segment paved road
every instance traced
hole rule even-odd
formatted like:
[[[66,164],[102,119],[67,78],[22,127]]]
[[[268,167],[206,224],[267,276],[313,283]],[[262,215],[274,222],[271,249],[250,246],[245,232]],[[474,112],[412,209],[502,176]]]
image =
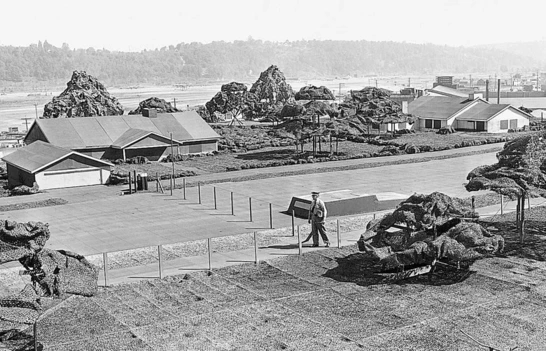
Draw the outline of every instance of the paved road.
[[[328,191],[350,189],[356,192],[374,194],[384,192],[394,192],[407,195],[440,191],[452,196],[468,196],[463,184],[469,171],[480,165],[496,163],[495,152],[483,154],[432,161],[344,171],[319,173],[326,164],[309,166],[316,169],[317,173],[238,182],[225,182],[216,184],[217,209],[214,208],[213,185],[201,186],[201,203],[199,203],[198,187],[188,188],[185,201],[181,190],[175,190],[173,196],[166,194],[148,193],[120,196],[120,187],[89,187],[53,190],[24,200],[33,201],[45,198],[62,197],[70,202],[66,205],[0,213],[1,218],[19,221],[40,221],[50,223],[51,237],[47,244],[50,248],[71,250],[85,255],[107,252],[235,234],[245,233],[270,228],[269,202],[271,203],[273,227],[291,226],[291,218],[280,212],[287,209],[293,195],[307,195],[311,190]],[[341,161],[338,165],[378,161],[366,160]],[[231,215],[230,191],[234,193],[234,216]],[[250,219],[249,197],[252,198],[252,223]],[[261,168],[253,172],[278,172]],[[295,166],[287,169],[295,169],[303,166]],[[423,156],[433,156],[429,153]],[[24,201],[19,199],[10,201]]]

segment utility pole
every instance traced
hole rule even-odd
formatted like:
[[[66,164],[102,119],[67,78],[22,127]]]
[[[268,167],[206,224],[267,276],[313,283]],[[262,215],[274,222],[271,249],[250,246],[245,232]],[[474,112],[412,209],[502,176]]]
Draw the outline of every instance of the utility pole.
[[[25,121],[26,128],[27,133],[28,131],[28,120],[30,120],[33,118],[24,117],[26,118],[22,118],[20,119]]]
[[[411,87],[411,79],[412,78],[408,77],[408,88]]]
[[[37,103],[34,104],[35,108],[36,118],[37,120],[38,118]]]

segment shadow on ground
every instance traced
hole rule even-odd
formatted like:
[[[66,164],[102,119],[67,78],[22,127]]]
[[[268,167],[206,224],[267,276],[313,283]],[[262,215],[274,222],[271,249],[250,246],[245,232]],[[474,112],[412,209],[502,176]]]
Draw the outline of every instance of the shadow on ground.
[[[486,223],[490,227],[495,227],[504,238],[505,240],[505,244],[504,255],[509,256],[530,259],[538,261],[546,261],[546,230],[544,221],[530,220],[525,222],[525,234],[523,242],[522,244],[514,221],[492,222]]]
[[[400,285],[413,284],[438,286],[455,284],[464,281],[476,272],[469,270],[470,262],[463,264],[459,270],[455,267],[441,265],[437,265],[433,273],[429,273],[408,278],[401,280],[391,280],[380,274],[381,272],[380,265],[363,253],[357,253],[336,259],[338,266],[329,270],[322,276],[342,282],[350,282],[358,285],[365,286],[384,284],[396,284]]]

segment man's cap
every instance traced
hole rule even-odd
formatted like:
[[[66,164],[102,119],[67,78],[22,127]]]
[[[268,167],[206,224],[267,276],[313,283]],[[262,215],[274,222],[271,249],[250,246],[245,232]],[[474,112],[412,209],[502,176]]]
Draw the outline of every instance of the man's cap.
[[[314,195],[318,195],[321,193],[313,191],[311,194]]]

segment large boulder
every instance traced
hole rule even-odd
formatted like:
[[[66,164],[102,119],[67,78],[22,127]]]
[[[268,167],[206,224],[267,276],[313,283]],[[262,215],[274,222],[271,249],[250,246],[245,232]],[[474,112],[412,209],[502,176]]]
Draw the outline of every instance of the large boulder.
[[[33,255],[44,247],[46,242],[50,236],[48,225],[40,222],[35,222],[19,223],[14,221],[4,220],[0,220],[0,264],[21,259],[26,256]]]
[[[284,118],[298,117],[304,114],[305,114],[306,110],[304,106],[297,104],[285,104],[279,114],[279,117]]]
[[[159,113],[175,113],[181,111],[174,107],[170,103],[162,99],[155,97],[152,97],[140,102],[138,107],[134,110],[131,111],[127,114],[132,115],[141,115],[144,109],[155,109]]]
[[[317,87],[312,85],[310,86],[301,87],[300,91],[295,94],[295,99],[298,100],[335,100],[334,94],[329,89],[324,86]]]
[[[32,281],[38,285],[46,296],[55,296],[60,297],[67,293],[86,296],[92,296],[97,293],[98,268],[87,261],[84,256],[72,252],[61,250],[53,250],[45,248],[33,255],[22,258],[20,262],[27,270],[31,277]]]
[[[430,264],[435,260],[443,259],[456,262],[478,259],[487,254],[494,254],[502,252],[504,248],[504,240],[501,236],[491,234],[479,224],[463,218],[471,218],[476,216],[473,210],[459,204],[447,195],[436,192],[428,195],[415,194],[400,204],[394,212],[387,214],[382,218],[368,223],[366,232],[362,234],[358,242],[359,250],[367,253],[381,263],[381,267],[385,271],[411,266]]]
[[[249,92],[255,94],[259,100],[266,100],[270,103],[277,103],[275,102],[288,103],[294,100],[294,93],[290,85],[287,83],[284,75],[276,65],[272,65],[265,71],[261,73],[259,78],[252,86]]]
[[[82,117],[101,116],[123,115],[123,108],[116,98],[111,96],[103,85],[94,77],[88,74],[84,71],[74,71],[70,80],[67,84],[67,88],[58,96],[54,97],[51,102],[47,103],[44,107],[43,118]]]

